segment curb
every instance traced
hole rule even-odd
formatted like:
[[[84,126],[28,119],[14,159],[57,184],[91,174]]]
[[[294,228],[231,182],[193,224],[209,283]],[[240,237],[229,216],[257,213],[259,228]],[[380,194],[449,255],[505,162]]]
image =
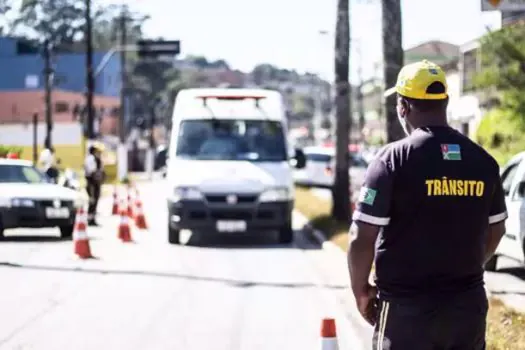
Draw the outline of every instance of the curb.
[[[340,248],[335,244],[329,240],[327,238],[323,232],[317,229],[316,230],[306,216],[300,212],[296,210],[297,215],[301,217],[301,220],[305,222],[302,228],[302,230],[312,238],[323,248],[334,252],[337,254],[343,254],[346,258],[346,253]]]

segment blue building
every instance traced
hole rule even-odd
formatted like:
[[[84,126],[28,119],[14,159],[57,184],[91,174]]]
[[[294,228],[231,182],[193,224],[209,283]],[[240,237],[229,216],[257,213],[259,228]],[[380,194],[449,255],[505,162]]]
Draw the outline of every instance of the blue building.
[[[42,55],[22,40],[10,37],[0,37],[0,91],[42,90],[44,86],[44,59]],[[52,56],[52,66],[54,70],[54,88],[59,90],[80,93],[85,93],[86,70],[85,63],[86,59],[84,53],[59,53]],[[121,82],[120,75],[120,62],[118,54],[114,54],[108,61],[95,80],[95,96],[119,97]],[[107,52],[94,52],[93,57],[93,66],[95,71],[103,59]]]

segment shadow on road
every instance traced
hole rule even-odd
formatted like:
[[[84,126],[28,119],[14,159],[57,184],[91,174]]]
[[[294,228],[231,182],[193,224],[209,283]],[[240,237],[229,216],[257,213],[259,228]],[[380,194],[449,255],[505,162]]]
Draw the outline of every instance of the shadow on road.
[[[311,240],[304,235],[302,231],[295,231],[294,236],[294,243],[286,244],[278,243],[278,237],[277,233],[268,232],[254,233],[236,236],[220,235],[205,235],[198,233],[194,236],[191,237],[187,244],[191,246],[197,246],[201,248],[242,249],[289,249],[316,250],[323,249],[320,245]]]
[[[47,236],[27,235],[23,235],[19,236],[5,236],[0,238],[0,243],[10,242],[25,243],[53,243],[65,241],[71,241],[71,238],[64,238],[57,236]]]
[[[196,281],[222,283],[237,288],[265,287],[298,289],[305,288],[322,288],[334,290],[343,290],[349,288],[344,285],[336,285],[294,282],[249,281],[217,277],[198,276],[171,272],[150,271],[130,270],[117,270],[71,267],[49,266],[40,265],[20,264],[5,262],[0,262],[0,268],[14,268],[30,270],[65,272],[74,272],[91,274],[112,275],[130,275],[148,277],[155,277],[181,279]]]
[[[504,267],[506,268],[501,268],[497,269],[495,273],[504,273],[509,274],[520,279],[525,280],[525,269],[522,267]]]

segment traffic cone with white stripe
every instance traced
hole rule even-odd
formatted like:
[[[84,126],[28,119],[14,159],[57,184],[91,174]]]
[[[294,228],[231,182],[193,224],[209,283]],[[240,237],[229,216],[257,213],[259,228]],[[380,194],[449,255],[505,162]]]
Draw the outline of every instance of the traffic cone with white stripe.
[[[83,207],[80,207],[77,212],[75,225],[75,229],[73,233],[74,245],[74,251],[77,256],[82,259],[88,259],[93,258],[90,247],[89,239],[87,235],[87,216]]]
[[[118,187],[115,185],[114,187],[113,198],[112,215],[117,215],[119,212],[119,204],[118,191]]]
[[[129,218],[128,213],[124,210],[122,210],[120,216],[120,222],[118,228],[118,238],[123,242],[132,242],[131,231],[131,229],[129,223]]]
[[[135,224],[138,229],[147,229],[147,226],[145,217],[142,206],[142,201],[138,198],[137,197],[135,204],[136,202],[135,209]]]
[[[321,331],[322,342],[321,343],[321,350],[339,350],[339,346],[338,344],[335,320],[332,318],[326,318],[322,320]]]

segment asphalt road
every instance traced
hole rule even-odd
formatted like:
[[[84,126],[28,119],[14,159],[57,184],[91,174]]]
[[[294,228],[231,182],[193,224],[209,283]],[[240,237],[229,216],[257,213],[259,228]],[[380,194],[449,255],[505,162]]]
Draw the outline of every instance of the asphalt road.
[[[177,349],[196,350],[321,349],[319,330],[322,317],[336,317],[340,349],[368,349],[371,330],[357,315],[348,287],[344,255],[326,248],[322,250],[300,231],[296,231],[294,244],[287,246],[276,245],[274,237],[241,238],[231,237],[224,241],[209,241],[203,246],[194,246],[190,236],[188,246],[175,246],[167,244],[165,197],[166,189],[161,181],[141,185],[140,189],[150,230],[133,230],[134,243],[125,244],[116,240],[118,217],[101,216],[102,227],[89,230],[92,252],[98,259],[85,261],[74,258],[72,242],[53,238],[57,230],[16,230],[7,232],[16,235],[0,243],[0,279],[3,283],[0,298],[0,349],[20,350],[97,349]],[[100,212],[109,213],[110,202],[107,198],[101,204]]]
[[[501,256],[498,260],[498,270],[495,272],[486,272],[485,277],[485,281],[486,287],[489,293],[500,298],[510,306],[523,312],[525,312],[525,268],[518,263],[510,259]],[[312,189],[312,192],[317,196],[325,200],[331,200],[331,191],[324,189]]]

